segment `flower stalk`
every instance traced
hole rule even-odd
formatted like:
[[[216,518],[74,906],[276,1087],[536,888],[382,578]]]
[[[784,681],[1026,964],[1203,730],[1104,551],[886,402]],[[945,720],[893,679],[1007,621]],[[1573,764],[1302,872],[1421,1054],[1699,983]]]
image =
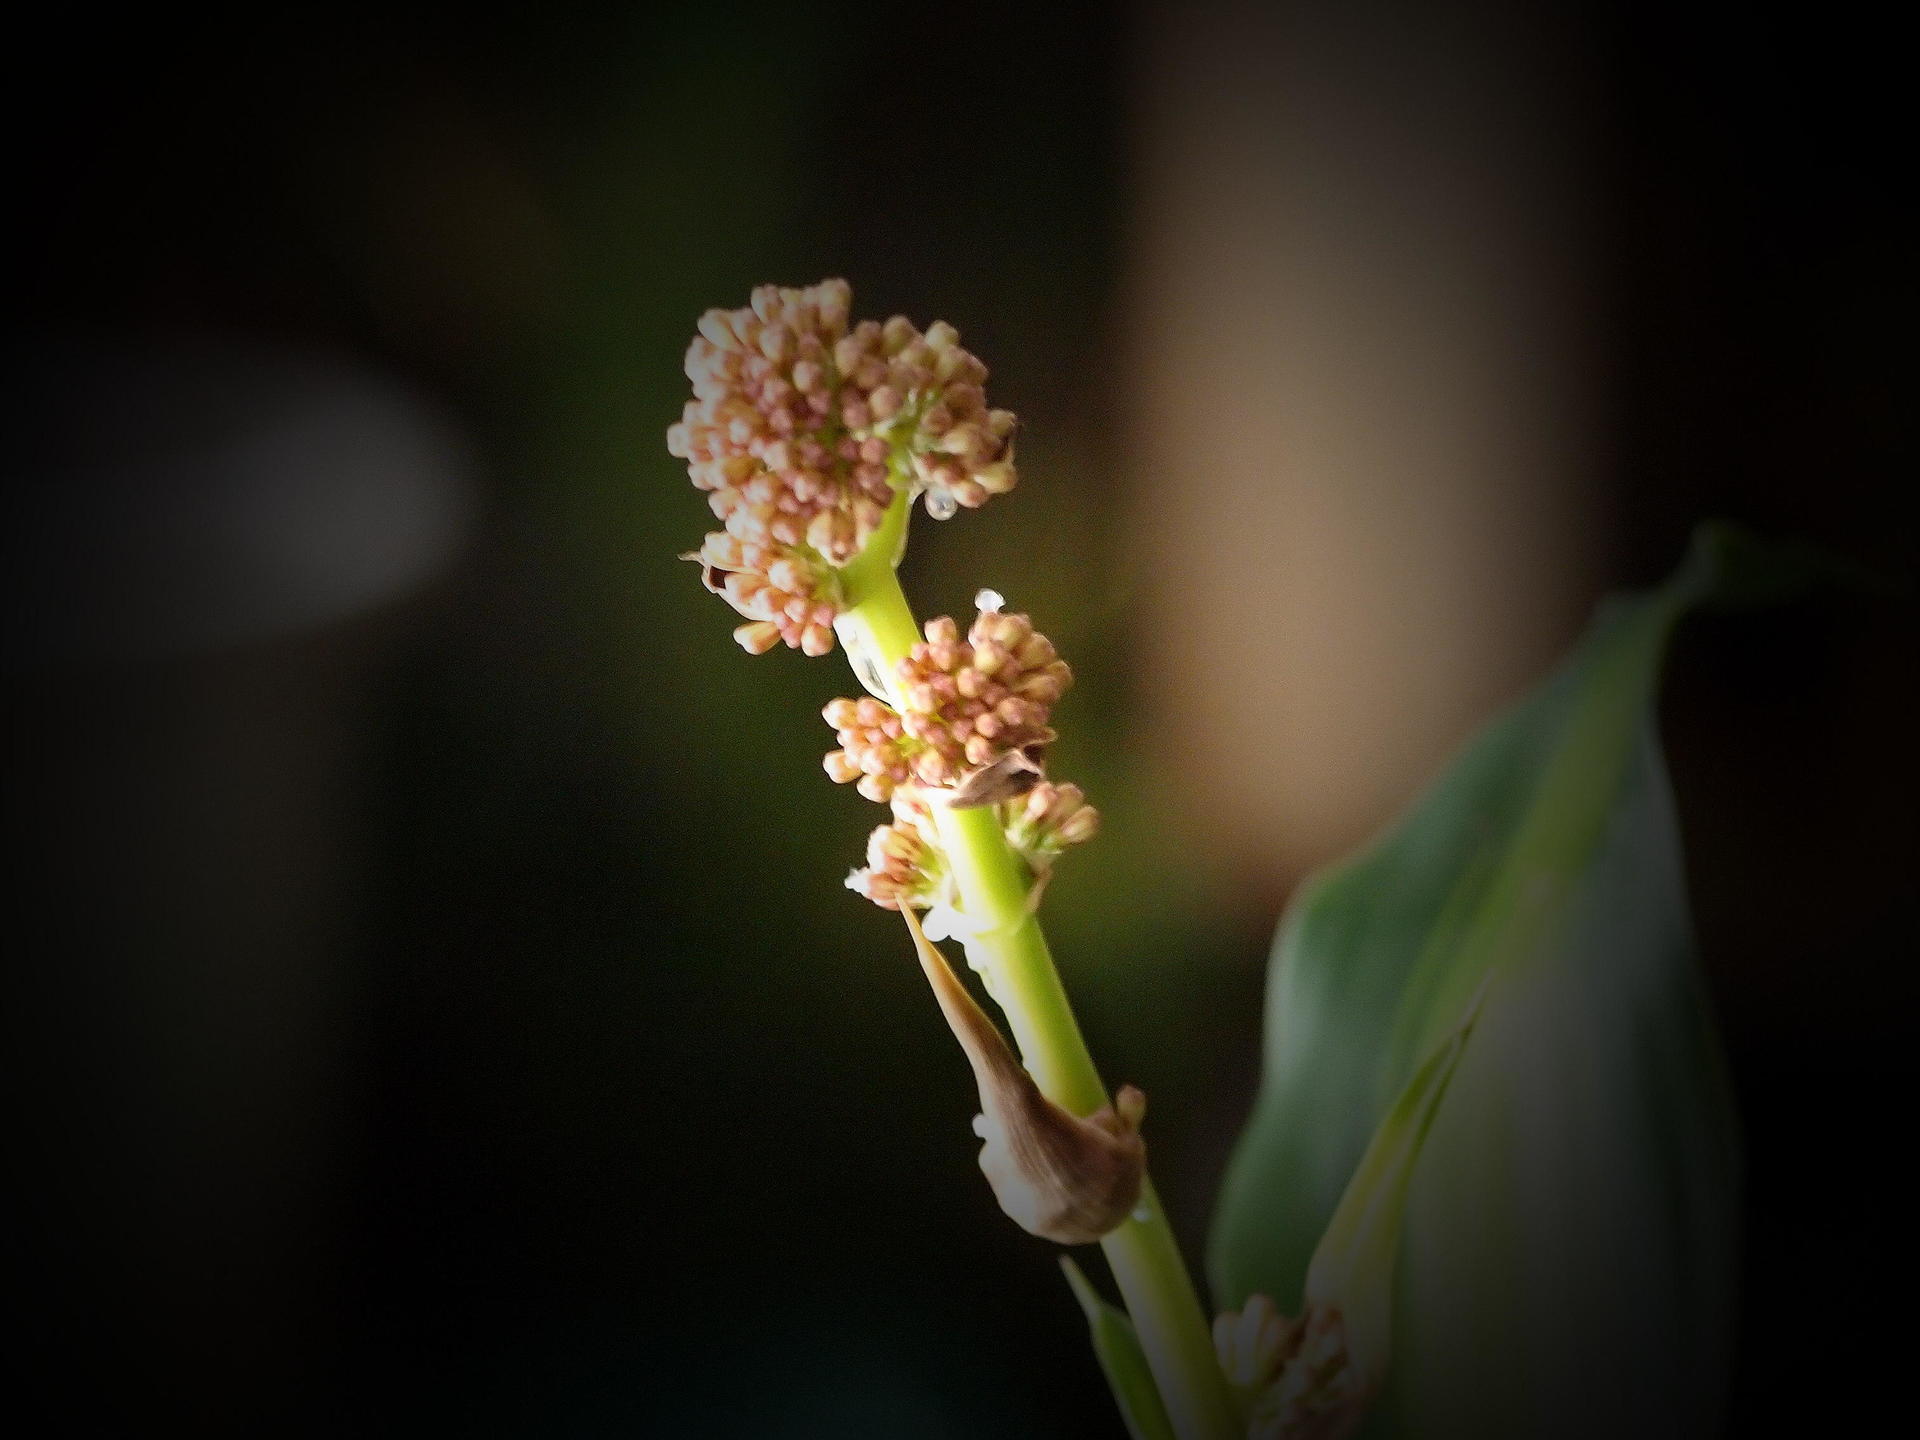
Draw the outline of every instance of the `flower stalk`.
[[[969,925],[964,937],[969,958],[1005,1015],[1022,1059],[1044,1096],[1076,1116],[1088,1116],[1109,1105],[1109,1096],[1082,1036],[1031,901],[1031,886],[992,806],[966,809],[934,807],[934,822]],[[1149,1177],[1129,1218],[1100,1241],[1175,1429],[1181,1440],[1225,1440],[1244,1435],[1244,1424],[1217,1362],[1206,1315]],[[921,636],[891,561],[880,544],[841,571],[842,609],[835,627],[858,673],[877,677],[885,698],[898,706],[897,667]],[[911,494],[903,491],[890,508],[887,524],[904,527]]]
[[[1077,787],[1045,778],[1050,710],[1072,681],[1071,670],[1025,616],[1002,614],[988,591],[968,632],[946,617],[919,628],[895,575],[916,500],[938,521],[1012,489],[1015,416],[985,405],[986,368],[943,322],[922,333],[904,317],[852,323],[849,286],[832,279],[804,290],[760,286],[745,309],[706,312],[685,361],[694,396],[666,438],[722,525],[693,554],[704,584],[746,620],[733,635],[749,654],[784,646],[818,657],[840,642],[871,699],[836,699],[822,712],[841,742],[822,762],[830,778],[892,807],[894,819],[869,837],[868,867],[848,876],[848,885],[883,908],[903,910],[936,995],[982,1086],[982,1167],[1007,1213],[1030,1232],[1066,1244],[1101,1242],[1177,1440],[1239,1440],[1244,1420],[1216,1359],[1201,1304],[1145,1169],[1141,1092],[1124,1086],[1116,1107],[1089,1055],[1034,911],[1057,854],[1095,831],[1099,817]],[[1013,1032],[1018,1058],[928,941],[913,913],[923,907],[942,937],[958,937]]]

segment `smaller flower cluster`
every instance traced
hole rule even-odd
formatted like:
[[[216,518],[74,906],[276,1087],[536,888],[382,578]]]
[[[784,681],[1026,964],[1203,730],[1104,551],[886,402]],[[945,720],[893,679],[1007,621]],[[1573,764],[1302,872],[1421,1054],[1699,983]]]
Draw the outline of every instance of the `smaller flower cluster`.
[[[1076,785],[1040,780],[1023,796],[1005,804],[1007,838],[1037,874],[1046,871],[1065,848],[1092,838],[1098,832],[1100,813],[1086,801],[1083,791]]]
[[[905,721],[892,707],[872,697],[834,699],[822,710],[823,718],[835,728],[840,748],[825,755],[823,766],[835,783],[854,783],[863,797],[886,804],[900,788],[910,784],[913,777],[911,751],[905,742]]]
[[[1010,753],[1043,747],[1057,737],[1048,725],[1051,709],[1072,682],[1071,670],[1025,616],[985,609],[978,615],[963,642],[952,619],[943,616],[927,623],[925,640],[914,645],[897,670],[906,707],[902,717],[905,733],[923,747],[915,761],[915,776],[928,785],[953,785],[967,770],[981,768]]]
[[[837,613],[831,576],[799,554],[758,541],[744,540],[723,531],[709,534],[695,558],[702,564],[703,582],[710,591],[721,595],[750,621],[734,630],[734,639],[751,654],[760,654],[782,642],[811,656],[825,655],[833,648],[833,623]]]
[[[744,309],[707,311],[684,362],[695,395],[667,436],[669,452],[687,461],[689,473],[729,535],[830,575],[864,550],[901,488],[924,494],[928,513],[940,519],[1012,488],[1014,415],[985,404],[986,366],[963,348],[953,326],[938,322],[923,334],[904,317],[848,325],[852,290],[840,279],[801,289],[759,286]],[[809,617],[787,627],[765,602],[746,607],[730,590],[719,589],[752,623],[735,633],[756,654],[780,641],[815,655],[831,649],[836,587],[818,580],[810,590],[786,592],[809,603]]]
[[[987,367],[959,345],[957,330],[938,321],[923,336],[903,317],[895,316],[883,326],[864,321],[836,347],[836,357],[846,388],[841,414],[850,434],[883,437],[901,448],[932,518],[948,519],[960,508],[977,508],[1015,486],[1012,445],[1016,421],[1011,411],[987,409],[983,388]]]
[[[873,696],[835,699],[821,711],[839,744],[823,758],[824,769],[836,783],[854,783],[862,796],[894,807],[895,819],[869,837],[868,866],[851,874],[847,884],[885,908],[934,905],[943,879],[929,802],[935,798],[951,806],[995,805],[1008,838],[1036,875],[1045,874],[1061,851],[1096,834],[1100,818],[1079,787],[1045,780],[1040,760],[1056,733],[1049,725],[1052,707],[1071,683],[1071,670],[1025,615],[999,613],[996,596],[982,592],[982,608],[964,640],[952,618],[937,618],[897,666],[894,679],[903,703],[898,709]]]
[[[910,786],[895,792],[892,802],[895,819],[889,824],[876,827],[868,839],[867,866],[849,873],[847,886],[882,908],[896,911],[906,906],[924,910],[939,901],[946,877],[940,853],[932,838],[933,830],[930,811]]]
[[[1228,1379],[1249,1415],[1248,1440],[1337,1440],[1354,1432],[1365,1415],[1368,1400],[1350,1362],[1345,1323],[1336,1309],[1309,1304],[1305,1317],[1297,1321],[1281,1314],[1266,1295],[1250,1295],[1240,1312],[1220,1315],[1213,1326],[1216,1351]]]

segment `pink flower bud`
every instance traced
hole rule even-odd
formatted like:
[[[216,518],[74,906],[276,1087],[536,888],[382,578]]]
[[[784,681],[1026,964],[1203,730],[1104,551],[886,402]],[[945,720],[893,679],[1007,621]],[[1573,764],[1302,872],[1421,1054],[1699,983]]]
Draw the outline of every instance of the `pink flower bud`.
[[[1005,462],[997,462],[983,467],[974,474],[974,482],[989,495],[1006,494],[1015,484],[1015,473],[1013,467]]]
[[[725,312],[714,308],[703,314],[698,321],[698,330],[712,345],[722,348],[737,348],[739,343]]]
[[[881,345],[888,356],[897,355],[918,337],[918,333],[907,317],[896,315],[885,322],[881,332]]]
[[[739,626],[733,632],[733,637],[748,654],[762,654],[780,642],[780,633],[776,626],[769,622],[761,621]]]

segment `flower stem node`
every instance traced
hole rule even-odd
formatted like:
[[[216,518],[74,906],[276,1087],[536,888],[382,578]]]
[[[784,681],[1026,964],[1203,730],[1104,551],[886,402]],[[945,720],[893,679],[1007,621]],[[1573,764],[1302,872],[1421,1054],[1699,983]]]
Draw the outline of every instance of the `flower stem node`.
[[[940,1006],[976,1077],[981,1108],[972,1128],[985,1141],[978,1161],[1002,1210],[1028,1233],[1066,1245],[1093,1243],[1125,1222],[1139,1199],[1145,1168],[1145,1145],[1139,1133],[1146,1097],[1136,1086],[1122,1086],[1113,1103],[1084,1118],[1072,1115],[1044,1096],[998,1030],[927,937],[911,910],[904,911],[917,953]]]
[[[841,746],[824,758],[825,770],[838,783],[857,782],[862,793],[882,803],[907,784],[917,785],[928,798],[953,809],[1009,804],[1043,786],[1043,750],[1057,736],[1049,723],[1052,707],[1072,682],[1072,671],[1025,616],[982,608],[964,640],[951,618],[934,618],[894,670],[904,706],[899,710],[874,697],[834,700],[823,711]],[[1009,824],[1018,820],[1030,862],[1092,835],[1099,819],[1075,787],[1046,787],[1037,801],[1007,814]],[[992,606],[1000,597],[983,590],[981,600]]]

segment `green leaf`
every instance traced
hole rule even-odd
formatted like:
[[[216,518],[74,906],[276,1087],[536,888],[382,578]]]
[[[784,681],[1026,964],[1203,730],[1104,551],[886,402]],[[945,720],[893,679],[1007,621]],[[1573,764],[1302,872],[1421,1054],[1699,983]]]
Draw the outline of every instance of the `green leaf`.
[[[1093,1348],[1132,1440],[1177,1440],[1132,1323],[1124,1311],[1104,1300],[1069,1256],[1062,1255],[1059,1263],[1088,1321]]]
[[[1734,1113],[1694,958],[1676,817],[1653,720],[1658,673],[1675,622],[1693,605],[1764,603],[1807,586],[1823,567],[1725,528],[1702,530],[1685,565],[1660,590],[1605,605],[1574,655],[1533,694],[1483,731],[1404,819],[1364,853],[1309,880],[1281,925],[1269,978],[1265,1074],[1254,1112],[1230,1166],[1209,1252],[1216,1299],[1232,1306],[1261,1291],[1285,1308],[1299,1299],[1316,1244],[1395,1098],[1458,1025],[1471,997],[1484,986],[1474,1041],[1464,1048],[1413,1175],[1402,1231],[1388,1386],[1364,1433],[1369,1436],[1712,1435],[1730,1356],[1739,1152]]]

